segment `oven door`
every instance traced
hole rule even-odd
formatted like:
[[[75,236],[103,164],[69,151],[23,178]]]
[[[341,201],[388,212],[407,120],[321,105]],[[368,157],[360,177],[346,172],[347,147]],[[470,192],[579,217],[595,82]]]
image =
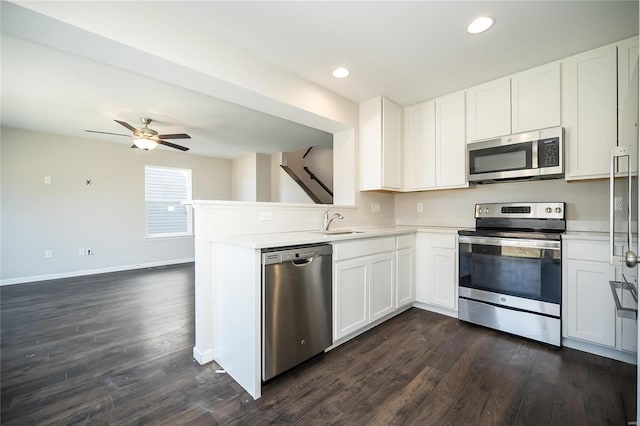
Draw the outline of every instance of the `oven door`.
[[[561,244],[559,240],[544,240],[479,236],[459,235],[459,296],[511,308],[560,317],[561,285]]]

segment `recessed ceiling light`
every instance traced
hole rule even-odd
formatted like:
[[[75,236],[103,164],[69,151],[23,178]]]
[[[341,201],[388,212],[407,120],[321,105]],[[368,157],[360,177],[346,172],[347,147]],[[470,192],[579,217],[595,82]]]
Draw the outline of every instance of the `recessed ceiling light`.
[[[335,78],[346,78],[350,74],[349,70],[348,70],[345,68],[340,67],[340,68],[335,69],[332,74]]]
[[[485,31],[489,29],[494,23],[494,19],[490,17],[486,16],[482,16],[475,19],[467,28],[467,32],[471,34],[477,34]]]

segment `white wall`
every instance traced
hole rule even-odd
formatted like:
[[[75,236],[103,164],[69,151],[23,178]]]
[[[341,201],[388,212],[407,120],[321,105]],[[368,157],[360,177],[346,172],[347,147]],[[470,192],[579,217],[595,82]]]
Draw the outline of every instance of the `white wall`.
[[[607,180],[576,181],[568,183],[561,179],[543,181],[513,182],[483,185],[474,185],[467,189],[417,192],[395,195],[396,224],[404,224],[441,226],[474,226],[474,204],[480,202],[541,201],[563,201],[567,203],[566,217],[569,222],[582,222],[584,227],[605,226],[603,231],[607,231],[606,225],[609,219],[609,184]],[[616,185],[617,195],[624,196],[626,181],[617,181]],[[417,213],[417,203],[423,203],[423,213]]]
[[[192,169],[193,198],[231,200],[231,161],[160,149],[149,151],[130,149],[127,145],[6,128],[2,128],[0,145],[1,173],[1,241],[0,278],[4,284],[26,277],[43,278],[88,271],[116,269],[127,266],[163,263],[194,258],[193,237],[172,239],[145,239],[144,165],[157,165]],[[78,249],[89,247],[95,251],[94,256],[78,256]],[[44,253],[48,249],[53,250],[53,257],[45,260]],[[51,176],[51,184],[46,186],[43,182],[44,176]],[[92,185],[86,186],[85,179],[91,179]]]
[[[239,201],[256,201],[256,153],[252,153],[236,158],[232,160],[232,176],[231,180],[232,184],[232,200]]]
[[[256,156],[256,201],[260,201],[265,202],[272,201],[271,196],[271,155],[259,153]]]

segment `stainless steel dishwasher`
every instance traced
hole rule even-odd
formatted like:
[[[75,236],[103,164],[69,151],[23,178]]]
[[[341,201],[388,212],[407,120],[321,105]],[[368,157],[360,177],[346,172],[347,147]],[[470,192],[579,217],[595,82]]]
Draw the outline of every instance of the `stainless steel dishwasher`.
[[[262,249],[262,380],[266,381],[283,372],[322,352],[332,344],[332,246],[327,244]]]

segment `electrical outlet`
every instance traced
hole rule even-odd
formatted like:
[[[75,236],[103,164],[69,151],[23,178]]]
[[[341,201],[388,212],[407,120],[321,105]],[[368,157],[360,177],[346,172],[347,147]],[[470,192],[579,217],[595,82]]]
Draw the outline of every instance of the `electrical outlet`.
[[[259,212],[259,220],[262,221],[271,221],[272,219],[272,212],[270,211],[263,211]]]
[[[52,258],[53,254],[52,250],[51,249],[47,249],[46,251],[45,249],[44,257],[47,258]]]
[[[78,254],[81,256],[85,256],[86,252],[84,248],[81,248],[78,250]]]
[[[419,202],[418,204],[417,202],[417,212],[421,213],[422,211],[423,213],[423,207],[424,209],[423,203]]]
[[[380,204],[376,202],[373,202],[371,205],[371,209],[372,213],[379,213],[380,211]]]
[[[615,210],[618,211],[622,211],[623,209],[623,197],[615,197]]]
[[[44,184],[50,184],[52,183],[51,176],[44,176]]]

